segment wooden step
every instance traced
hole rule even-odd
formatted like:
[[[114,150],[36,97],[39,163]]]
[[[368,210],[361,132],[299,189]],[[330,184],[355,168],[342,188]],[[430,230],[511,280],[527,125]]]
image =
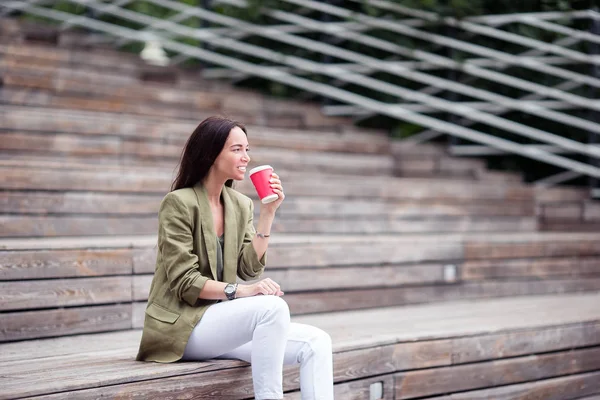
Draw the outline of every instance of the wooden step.
[[[573,393],[581,395],[593,394],[598,388],[598,346],[600,342],[600,315],[597,308],[598,294],[519,297],[474,302],[462,301],[440,304],[294,317],[292,321],[317,326],[332,335],[334,350],[334,378],[338,397],[361,384],[361,380],[385,381],[384,388],[392,387],[394,398],[413,398],[461,391],[463,396],[471,390],[505,390],[512,385],[526,384],[528,388],[562,389],[552,394],[566,393],[564,381],[575,382],[586,390]],[[245,363],[229,360],[216,360],[159,365],[133,361],[140,337],[140,331],[126,331],[107,334],[93,334],[54,339],[0,344],[0,365],[2,369],[3,399],[54,394],[53,398],[95,398],[100,395],[108,397],[117,396],[153,398],[163,398],[166,392],[172,397],[192,391],[199,397],[206,395],[235,399],[248,398],[252,384],[249,367]],[[286,391],[298,391],[297,366],[285,367],[284,386]],[[231,378],[237,381],[235,391],[231,390]]]
[[[326,218],[392,218],[421,219],[470,216],[477,217],[508,217],[534,217],[533,206],[529,201],[491,201],[482,202],[475,200],[439,201],[424,199],[411,200],[393,199],[345,199],[341,201],[336,198],[301,196],[288,196],[277,211],[277,218],[321,217]],[[0,213],[8,214],[47,215],[85,214],[92,216],[109,214],[115,216],[156,215],[164,194],[128,193],[62,192],[6,190],[0,192]],[[255,204],[255,211],[259,212],[259,205]],[[88,168],[99,168],[91,164]]]
[[[26,87],[39,89],[67,91],[71,93],[94,93],[96,98],[101,93],[111,94],[117,97],[121,95],[138,98],[142,97],[149,101],[153,98],[165,102],[177,98],[181,101],[186,93],[182,88],[187,88],[181,84],[177,90],[156,84],[154,88],[146,82],[137,84],[130,75],[124,79],[115,76],[119,71],[109,72],[105,79],[102,75],[107,71],[80,71],[81,65],[77,65],[77,72],[71,74],[70,69],[59,66],[68,56],[58,57],[58,61],[52,57],[50,63],[44,56],[44,48],[33,57],[25,51],[8,46],[0,46],[5,60],[1,66],[5,87]],[[219,111],[228,114],[236,113],[241,115],[245,113],[248,122],[255,116],[261,119],[252,123],[264,123],[267,118],[272,126],[326,128],[352,124],[350,119],[338,117],[327,117],[322,114],[319,106],[291,100],[282,101],[279,99],[269,98],[248,90],[232,89],[226,90],[221,86],[214,88],[210,84],[199,87],[210,91],[207,95],[181,104],[181,106],[187,108],[192,105],[220,106]],[[125,80],[130,83],[125,88]],[[92,83],[102,81],[102,85]],[[198,87],[197,83],[191,87]]]
[[[532,199],[533,193],[530,188],[519,186],[485,182],[476,183],[459,181],[436,181],[434,186],[428,179],[408,179],[381,177],[376,176],[368,179],[349,175],[318,174],[316,179],[309,173],[285,171],[279,171],[287,197],[302,196],[331,197],[358,199],[372,198],[402,200],[434,199],[438,201],[447,200],[451,201],[464,200],[476,201],[500,200],[525,202]],[[142,171],[125,168],[110,170],[91,171],[53,170],[38,168],[16,168],[0,167],[0,187],[6,190],[69,191],[87,192],[140,193],[165,194],[169,188],[175,173],[160,173],[156,171]],[[255,190],[250,180],[236,181],[236,189],[247,195],[256,197]]]
[[[51,154],[56,156],[56,164],[64,168],[81,169],[91,162],[98,164],[92,159],[121,159],[125,158],[140,159],[147,158],[164,161],[170,160],[172,165],[180,160],[183,145],[154,142],[143,142],[116,137],[98,136],[93,137],[68,134],[34,133],[27,132],[0,132],[0,149],[11,153],[13,165],[17,165],[21,155],[27,156],[28,161],[36,153],[48,159]],[[259,147],[250,152],[252,162],[257,165],[264,164],[274,164],[283,169],[296,169],[310,171],[321,171],[325,173],[340,173],[358,175],[392,175],[392,158],[387,154],[345,154],[329,152],[266,147]],[[72,156],[79,157],[74,163],[69,162]]]
[[[363,236],[359,237],[315,235],[298,236],[282,235],[273,237],[269,250],[267,275],[281,283],[286,291],[286,299],[294,315],[354,309],[374,308],[462,299],[478,299],[555,293],[592,292],[600,290],[600,277],[597,260],[600,255],[598,234],[511,234],[470,235],[406,236]],[[156,244],[154,237],[115,237],[20,239],[5,239],[0,241],[0,267],[0,297],[2,325],[11,329],[2,340],[18,340],[77,333],[103,331],[107,325],[113,330],[140,326],[154,268]],[[49,321],[63,321],[55,325]]]
[[[92,136],[99,135],[140,142],[178,145],[180,152],[187,139],[201,120],[212,114],[195,113],[194,119],[160,118],[121,113],[116,120],[114,113],[106,112],[71,110],[47,107],[25,107],[8,105],[3,107],[0,122],[0,129],[7,133],[12,132],[24,135],[28,131],[44,132],[61,135],[66,138],[74,138],[79,135]],[[389,154],[389,139],[383,133],[341,132],[317,130],[298,130],[268,127],[263,125],[252,125],[240,118],[240,122],[247,125],[250,143],[254,147],[263,147],[287,148],[299,150],[350,152],[368,154]]]
[[[408,218],[391,218],[387,216],[371,217],[373,216],[332,218],[307,216],[291,217],[280,216],[274,223],[271,231],[276,233],[336,234],[404,234],[454,232],[506,232],[535,231],[538,223],[534,217],[503,217],[499,218],[479,217]],[[27,215],[0,215],[1,237],[41,237],[95,235],[129,235],[152,234],[158,231],[158,219],[156,214],[145,216],[125,216],[103,215],[87,216],[75,215],[53,216]]]

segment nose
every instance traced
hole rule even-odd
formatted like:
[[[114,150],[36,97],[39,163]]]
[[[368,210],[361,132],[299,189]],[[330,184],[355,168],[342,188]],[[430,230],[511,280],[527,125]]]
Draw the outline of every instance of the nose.
[[[244,153],[243,157],[242,158],[244,161],[245,159],[245,162],[249,163],[251,159],[249,155],[247,154],[249,153]]]

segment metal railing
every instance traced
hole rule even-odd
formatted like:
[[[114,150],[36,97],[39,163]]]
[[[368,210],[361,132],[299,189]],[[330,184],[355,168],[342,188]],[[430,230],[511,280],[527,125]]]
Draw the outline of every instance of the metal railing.
[[[205,76],[255,76],[301,89],[338,101],[341,105],[327,106],[324,110],[337,115],[384,115],[413,123],[429,129],[411,140],[417,142],[443,133],[481,144],[469,149],[454,145],[450,152],[474,155],[512,153],[564,168],[567,172],[538,182],[548,186],[582,175],[600,179],[600,147],[577,141],[502,117],[503,113],[514,110],[595,134],[600,135],[600,121],[567,113],[572,110],[600,111],[600,101],[567,91],[583,86],[597,90],[600,86],[600,77],[562,68],[577,63],[600,66],[600,56],[581,52],[564,47],[584,40],[599,44],[598,35],[549,22],[563,17],[599,19],[598,12],[549,13],[478,17],[460,21],[450,18],[440,19],[434,14],[405,8],[394,3],[373,0],[369,2],[372,6],[402,14],[405,18],[396,20],[378,19],[329,4],[308,0],[285,0],[281,1],[351,21],[326,22],[279,10],[263,8],[259,12],[282,23],[262,26],[170,0],[146,0],[150,3],[177,12],[173,17],[163,20],[125,9],[128,0],[107,4],[99,0],[68,0],[74,4],[86,6],[98,15],[108,14],[146,26],[138,31],[96,20],[86,16],[76,16],[42,7],[49,2],[42,0],[1,1],[0,9],[21,11],[63,22],[63,27],[83,26],[113,37],[117,43],[144,42],[152,35],[164,48],[177,53],[177,62],[192,58],[221,67],[208,69]],[[473,34],[482,35],[533,49],[516,55],[432,33],[425,29],[432,20]],[[430,51],[414,49],[368,34],[374,28],[474,55],[461,62]],[[328,35],[409,59],[387,61],[301,36],[308,32]],[[284,43],[295,48],[338,59],[345,63],[320,63],[242,41],[251,35]],[[500,25],[516,21],[569,36],[553,43],[547,43],[500,30]],[[390,104],[357,94],[348,89],[304,78],[315,73],[346,85],[360,86],[375,92],[403,99],[404,103]],[[508,66],[529,69],[566,81],[552,88],[504,73]],[[470,85],[474,79],[483,79],[530,93],[517,99]],[[477,123],[539,142],[541,145],[523,145],[470,127]],[[421,89],[414,90],[370,76],[376,72],[382,72],[423,85]],[[462,82],[443,78],[428,71],[440,68],[459,71],[467,78]],[[197,29],[185,26],[180,23],[191,16],[219,26]],[[444,91],[450,91],[479,101],[451,101],[434,95]],[[176,42],[177,37],[197,39],[210,45],[210,50]],[[454,115],[459,120],[451,122],[429,115],[442,112]],[[590,162],[577,161],[559,154],[584,154]],[[246,7],[244,0],[219,0],[219,2],[239,7]],[[270,64],[266,66],[242,60],[246,55]],[[219,50],[233,51],[240,57],[222,54]]]

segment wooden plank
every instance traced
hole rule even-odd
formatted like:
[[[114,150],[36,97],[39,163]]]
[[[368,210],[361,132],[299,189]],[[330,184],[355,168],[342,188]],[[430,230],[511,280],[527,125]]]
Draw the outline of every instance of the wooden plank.
[[[83,193],[73,192],[48,192],[32,191],[22,192],[2,191],[0,195],[0,212],[4,213],[19,214],[108,214],[145,215],[157,213],[162,199],[162,194],[124,194],[87,192]],[[92,167],[97,169],[98,165]]]
[[[599,221],[600,219],[600,202],[596,201],[594,202],[588,202],[584,203],[584,213],[583,217],[585,221]]]
[[[541,212],[541,218],[546,221],[550,220],[566,220],[581,221],[583,217],[583,206],[582,202],[566,202],[564,203],[556,203],[544,204],[540,206]]]
[[[277,219],[270,230],[275,233],[314,234],[369,234],[463,232],[500,232],[535,231],[536,222],[533,217],[529,218],[487,218],[453,217],[421,219],[389,218],[359,218],[345,219],[318,217],[289,218],[284,216]],[[158,226],[158,218],[156,213],[137,217],[106,215],[82,216],[70,216],[0,215],[0,223],[3,227],[0,237],[8,237],[100,235],[127,235],[150,234],[157,232]]]
[[[359,266],[332,268],[325,267],[312,270],[298,269],[275,270],[268,268],[260,279],[269,277],[279,283],[286,293],[322,290],[376,287],[386,287],[415,284],[427,284],[444,283],[443,273],[444,265],[440,264],[419,264],[404,266]],[[149,290],[153,275],[135,275],[133,279],[133,300],[146,300]],[[314,277],[318,275],[318,281]]]
[[[452,338],[452,364],[462,364],[523,355],[545,353],[600,345],[600,321],[586,323],[579,323],[549,326],[542,328],[521,328],[513,331],[472,337]]]
[[[0,342],[22,340],[35,338],[59,336],[89,332],[99,332],[126,329],[131,329],[131,304],[118,304],[120,305],[92,306],[81,308],[68,308],[49,310],[0,313]]]
[[[377,399],[380,400],[394,400],[394,379],[393,375],[385,375],[371,378],[361,379],[356,381],[340,383],[334,385],[334,396],[336,399],[353,400],[362,400],[370,398],[370,384],[381,385],[382,389],[382,396]],[[285,400],[300,400],[302,399],[300,391],[295,391],[297,392],[285,393]]]
[[[462,393],[457,393],[447,396],[431,398],[433,400],[471,400],[489,398],[500,400],[525,400],[533,398],[537,398],[547,400],[563,400],[576,399],[588,395],[600,393],[600,371],[581,374],[528,383],[511,385],[502,387],[479,390]]]
[[[21,131],[35,131],[51,133],[58,132],[82,135],[100,135],[117,136],[184,145],[188,137],[202,119],[211,115],[200,111],[191,119],[171,119],[122,113],[115,120],[113,112],[87,111],[71,109],[54,109],[47,107],[28,107],[4,105],[5,114],[0,122],[0,127],[6,130]],[[384,132],[349,132],[346,126],[343,131],[328,129],[301,130],[264,125],[250,124],[246,121],[242,121],[247,126],[253,147],[259,144],[267,147],[321,150],[345,151],[362,154],[378,154],[389,155],[388,149],[390,141]]]
[[[249,367],[241,367],[201,373],[188,374],[160,379],[147,380],[143,382],[127,383],[83,390],[67,393],[59,393],[47,398],[62,399],[69,395],[83,399],[94,398],[100,394],[111,397],[118,394],[120,398],[159,398],[167,393],[171,396],[176,397],[183,395],[184,391],[193,390],[195,396],[202,398],[208,396],[212,398],[242,399],[252,395],[252,385]],[[286,367],[284,371],[284,390],[298,389],[298,381],[297,377],[298,371],[296,367]],[[230,382],[233,378],[236,382],[235,389],[232,391]],[[185,385],[180,384],[183,380],[187,381]],[[167,369],[163,364],[161,371]],[[197,363],[182,363],[187,364],[199,364]],[[145,383],[145,392],[142,387]],[[114,362],[112,368],[114,369]]]
[[[573,350],[550,354],[536,355],[459,366],[454,365],[446,367],[407,372],[395,375],[395,399],[407,399],[480,389],[546,379],[592,371],[600,369],[600,347]]]
[[[147,380],[142,382],[128,383],[63,393],[58,393],[51,395],[45,395],[41,397],[30,397],[34,399],[41,398],[56,400],[76,397],[81,400],[94,399],[101,397],[127,399],[164,399],[167,395],[171,398],[181,398],[193,393],[195,398],[207,398],[228,400],[233,399],[247,399],[253,397],[250,366],[244,367],[198,373],[186,374],[183,378],[179,376]],[[297,375],[290,379],[284,379],[284,388],[288,390],[297,389]]]
[[[576,277],[590,275],[600,275],[600,257],[575,257],[553,257],[522,259],[515,259],[467,261],[462,264],[460,268],[461,272],[461,278],[466,281],[474,281],[498,278],[521,277],[534,277],[542,279],[559,276],[567,276]]]
[[[89,74],[85,75],[60,68],[40,67],[31,68],[25,63],[17,63],[13,61],[12,65],[0,64],[2,69],[4,86],[10,88],[25,88],[46,90],[57,94],[102,96],[109,99],[126,99],[133,102],[138,101],[144,101],[160,103],[167,107],[175,107],[187,109],[202,109],[221,110],[223,94],[208,92],[197,90],[191,91],[166,87],[159,87],[149,84],[141,84],[132,80],[127,81],[122,79],[113,80],[112,76],[103,74]],[[259,111],[258,107],[251,111]]]
[[[92,138],[66,134],[39,134],[15,132],[2,132],[0,135],[0,150],[6,151],[23,150],[30,152],[57,153],[61,153],[64,158],[67,155],[96,155],[121,154],[121,139],[113,137],[98,137]]]
[[[323,314],[297,316],[294,320],[300,323],[307,323],[318,327],[328,332],[345,346],[338,351],[349,351],[353,349],[391,344],[401,342],[421,340],[446,339],[486,334],[496,334],[507,331],[554,326],[592,321],[596,323],[600,321],[600,310],[597,306],[600,296],[597,291],[588,293],[515,296],[487,299],[475,302],[467,299],[435,303]],[[378,332],[377,338],[373,337],[372,332]]]
[[[314,217],[309,215],[295,218],[287,218],[283,215],[274,222],[272,229],[276,233],[305,233],[310,234],[327,233],[350,234],[390,234],[395,233],[402,234],[452,232],[504,232],[535,231],[537,226],[536,217],[519,217],[515,218],[507,217],[496,218],[492,217],[455,217],[449,216],[437,217],[433,216],[424,218],[412,217],[411,218],[390,216],[384,217],[366,216],[334,218],[322,216]]]
[[[30,365],[30,368],[35,369],[36,362],[41,359],[63,359],[67,356],[72,355],[76,356],[88,353],[92,353],[97,354],[105,352],[112,352],[116,350],[135,351],[140,343],[142,332],[141,330],[126,330],[124,331],[100,333],[90,333],[52,338],[38,339],[15,342],[9,342],[0,344],[0,366],[3,368],[11,362],[17,362]]]
[[[122,249],[106,250],[81,250],[26,251],[0,251],[0,281],[6,281],[28,279],[61,278],[114,275],[130,275],[133,271],[135,257],[141,250]],[[137,262],[142,262],[140,257]]]
[[[324,291],[295,292],[286,286],[282,286],[286,292],[285,299],[289,305],[292,314],[300,315],[323,312],[370,309],[381,307],[401,306],[471,299],[487,299],[496,297],[527,296],[568,293],[583,293],[597,291],[600,287],[600,278],[596,277],[585,279],[556,279],[541,281],[517,281],[483,282],[460,284],[434,284],[415,286],[380,287],[376,288],[344,290],[337,288]],[[141,301],[147,299],[151,276],[140,277],[134,277],[134,299]],[[134,318],[142,321],[144,310],[140,308]]]
[[[78,390],[99,387],[109,390],[113,387],[119,389],[123,384],[150,379],[159,382],[174,376],[179,379],[184,379],[192,373],[201,378],[211,371],[217,376],[231,369],[238,369],[248,363],[230,360],[211,360],[203,362],[193,362],[166,364],[138,362],[134,361],[138,349],[134,347],[124,350],[96,352],[84,352],[65,357],[36,360],[37,368],[32,369],[29,362],[13,362],[6,364],[5,384],[0,399],[20,398],[24,396],[32,396],[67,391],[62,394],[57,394],[58,398],[69,395],[79,397]],[[56,364],[62,364],[65,368],[56,368]]]
[[[24,132],[31,131],[49,133],[59,132],[87,136],[107,135],[111,137],[132,138],[139,138],[148,141],[161,141],[167,143],[176,143],[183,146],[187,138],[195,128],[199,121],[208,116],[200,112],[193,120],[164,119],[150,116],[144,117],[128,114],[121,114],[118,119],[114,118],[114,114],[101,112],[57,109],[42,107],[25,107],[2,105],[6,112],[0,122],[0,126],[3,130]]]
[[[191,119],[195,117],[193,110],[188,108],[166,107],[162,104],[158,103],[144,102],[131,102],[127,99],[96,95],[93,97],[87,94],[59,95],[51,91],[38,89],[33,90],[25,88],[6,87],[0,94],[0,101],[6,104],[22,106],[51,107],[63,109],[73,109],[85,111],[95,111],[117,113],[127,113],[142,116],[157,116],[169,118],[178,118]],[[237,112],[235,117],[256,124],[256,120],[250,115],[241,115]],[[213,114],[215,110],[210,110]]]
[[[472,216],[477,217],[487,217],[491,220],[496,221],[511,217],[534,216],[531,202],[480,202],[474,201],[458,202],[446,201],[440,202],[423,200],[423,201],[371,199],[372,200],[348,199],[342,202],[334,198],[321,198],[294,196],[286,199],[277,212],[278,218],[288,218],[307,216],[330,218],[345,218],[364,217],[381,218],[385,217],[398,219],[456,217]],[[153,194],[136,193],[132,194],[116,193],[74,192],[13,191],[1,191],[0,196],[0,213],[49,214],[148,214],[157,212],[163,196],[159,193]],[[91,163],[87,168],[96,171],[100,166]],[[46,169],[53,165],[38,165]],[[63,161],[60,168],[65,167]],[[79,170],[84,166],[78,165]]]
[[[476,240],[467,240],[464,247],[465,255],[465,259],[506,258],[506,254],[512,254],[512,258],[543,257],[566,256],[591,256],[600,254],[600,242],[596,241],[551,242],[539,242],[534,244],[532,242],[510,243],[491,242],[483,243]]]
[[[563,327],[543,326],[567,322],[573,313],[568,314],[566,303],[582,311],[578,318],[584,318],[586,307],[580,307],[582,302],[573,302],[574,296],[564,296],[560,299],[551,297],[533,302],[532,307],[523,308],[523,300],[532,303],[531,299],[511,299],[495,302],[498,307],[492,307],[494,302],[476,303],[469,309],[445,305],[433,307],[429,310],[419,307],[397,309],[404,314],[382,319],[380,314],[389,314],[389,309],[360,313],[371,318],[371,325],[358,318],[347,319],[344,314],[310,316],[292,320],[317,325],[324,320],[335,326],[356,322],[356,326],[349,330],[347,326],[330,332],[334,341],[336,382],[369,376],[375,371],[393,371],[426,368],[460,362],[454,355],[463,351],[463,346],[475,349],[486,343],[495,343],[503,345],[485,347],[486,353],[472,353],[471,361],[478,359],[487,360],[490,354],[494,357],[511,357],[532,352],[548,351],[575,346],[585,346],[600,341],[600,320],[594,324],[580,324]],[[126,360],[116,363],[113,355],[107,353],[106,362],[102,361],[102,354],[89,353],[91,360],[86,360],[86,355],[72,354],[76,363],[93,363],[89,373],[78,374],[81,378],[74,381],[65,379],[64,383],[82,385],[87,378],[87,385],[102,386],[101,377],[108,378],[105,373],[97,373],[107,365],[113,376],[115,369],[123,380],[123,371],[133,368],[135,372],[142,366],[156,366],[153,371],[147,370],[143,373],[136,373],[132,380],[154,378],[157,372],[171,376],[174,368],[179,368],[179,376],[198,367],[200,363],[184,363],[159,366],[151,363],[136,363]],[[387,331],[381,328],[388,328],[397,333],[398,328],[407,332],[406,342],[393,344],[387,348],[381,347]],[[431,336],[427,331],[427,324],[445,326],[446,332],[437,331],[439,337],[459,334],[459,338],[434,340],[419,343],[419,338]],[[36,363],[17,359],[16,363],[10,364],[22,369],[23,376],[28,370],[37,371],[45,364],[52,365],[52,359]],[[343,348],[350,349],[356,345],[355,336],[362,334],[370,340],[363,344],[364,352],[358,349],[340,353]],[[297,370],[286,368],[286,382],[294,381],[297,389]],[[513,315],[515,309],[524,309],[530,314],[508,320],[501,314]],[[80,370],[79,365],[72,365],[69,358],[63,358],[67,369]],[[505,332],[489,335],[490,319],[496,325],[493,330],[500,329]],[[545,306],[559,312],[543,315],[539,310]],[[139,336],[128,335],[134,352]],[[474,313],[479,323],[465,323]],[[52,378],[32,385],[40,386],[51,384]],[[501,311],[488,320],[484,317],[495,310]],[[448,317],[443,319],[431,317],[441,312]],[[120,386],[122,396],[128,393],[126,386]],[[598,316],[598,309],[592,306],[587,308]],[[123,341],[115,338],[125,334],[119,332],[111,342]],[[74,376],[73,372],[62,371],[69,376]],[[19,390],[30,389],[21,384]],[[463,321],[455,318],[463,314]],[[381,334],[374,337],[374,329]],[[390,322],[396,322],[397,326],[390,326]],[[189,380],[190,376],[186,375],[182,379]],[[378,362],[366,362],[372,358]],[[112,354],[127,354],[120,351]],[[165,382],[165,391],[169,383]],[[532,327],[541,324],[537,329]],[[61,340],[65,344],[66,338]]]
[[[101,171],[54,171],[38,169],[1,168],[0,186],[5,189],[27,189],[44,190],[67,191],[71,190],[82,191],[134,192],[167,194],[170,184],[170,175],[159,173],[146,174],[127,172],[125,168],[121,173]]]
[[[0,215],[0,223],[3,228],[0,237],[37,237],[96,235],[127,235],[150,234],[156,233],[158,229],[158,215],[132,217],[99,215],[91,217],[83,216],[62,216],[58,217],[52,216],[40,216]]]
[[[286,300],[290,307],[291,312],[298,315],[311,313],[373,308],[467,299],[482,299],[497,297],[585,292],[593,292],[600,289],[600,277],[592,278],[544,280],[546,281],[514,281],[484,282],[460,284],[436,285],[355,290],[301,293],[291,293],[286,295]]]
[[[119,276],[117,277],[104,277],[82,278],[39,280],[0,282],[0,310],[4,311],[11,310],[21,310],[43,308],[100,304],[130,302],[132,298],[132,276]]]

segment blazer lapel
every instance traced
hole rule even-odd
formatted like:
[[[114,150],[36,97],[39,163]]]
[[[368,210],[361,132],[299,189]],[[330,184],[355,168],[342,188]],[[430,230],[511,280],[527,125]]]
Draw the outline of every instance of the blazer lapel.
[[[238,228],[237,224],[238,218],[237,211],[229,192],[231,189],[228,187],[224,187],[222,193],[224,205],[224,245],[223,256],[224,270],[223,277],[224,281],[232,283],[236,282],[237,272],[238,246]]]
[[[201,222],[202,236],[212,274],[215,280],[217,279],[217,242],[216,244],[217,237],[214,228],[214,224],[206,190],[204,186],[200,184],[194,185],[194,190],[197,195],[200,213]],[[225,239],[227,242],[227,237]]]

